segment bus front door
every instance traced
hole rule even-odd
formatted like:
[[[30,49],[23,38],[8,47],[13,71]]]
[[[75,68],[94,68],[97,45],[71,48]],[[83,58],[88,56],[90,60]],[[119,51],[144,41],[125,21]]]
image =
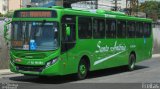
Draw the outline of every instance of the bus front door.
[[[74,71],[73,67],[75,63],[72,63],[75,61],[73,61],[75,53],[74,51],[73,53],[76,42],[76,20],[75,18],[77,17],[73,16],[70,16],[66,15],[68,16],[63,16],[62,21],[61,27],[62,27],[61,42],[61,58],[64,59],[63,62],[64,69],[63,72],[66,73],[70,73],[74,72],[70,69],[73,69]],[[67,31],[68,30],[70,31]]]

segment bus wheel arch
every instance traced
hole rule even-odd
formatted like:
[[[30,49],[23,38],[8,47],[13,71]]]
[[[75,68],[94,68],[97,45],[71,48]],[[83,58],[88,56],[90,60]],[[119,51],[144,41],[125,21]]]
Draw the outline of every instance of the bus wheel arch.
[[[128,70],[133,71],[135,68],[136,59],[136,55],[135,51],[132,51],[129,56],[128,65]]]
[[[79,80],[85,79],[88,73],[90,68],[90,64],[89,57],[85,55],[83,56],[82,56],[79,62],[78,67],[77,79],[81,79]]]
[[[135,57],[135,61],[137,58],[137,56],[135,51],[131,51],[130,56],[132,53]]]
[[[80,61],[83,60],[87,63],[88,71],[90,70],[90,61],[88,56],[85,55],[81,57]]]

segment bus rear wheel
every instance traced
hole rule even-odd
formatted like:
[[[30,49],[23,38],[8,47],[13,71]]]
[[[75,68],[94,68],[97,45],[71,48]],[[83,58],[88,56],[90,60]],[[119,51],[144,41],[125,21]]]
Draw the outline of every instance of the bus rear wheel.
[[[86,78],[88,71],[87,62],[86,61],[82,59],[79,64],[78,68],[77,79],[81,80]]]
[[[136,58],[134,54],[131,54],[129,57],[128,70],[133,71],[135,68]]]

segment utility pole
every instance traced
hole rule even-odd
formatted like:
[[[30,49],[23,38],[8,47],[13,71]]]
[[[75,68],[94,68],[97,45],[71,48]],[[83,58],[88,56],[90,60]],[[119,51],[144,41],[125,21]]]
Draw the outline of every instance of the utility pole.
[[[95,9],[98,9],[98,0],[95,0]]]
[[[117,2],[122,0],[111,0],[114,2],[112,3],[114,7],[114,11],[118,11],[118,4],[121,4]]]
[[[22,6],[22,0],[20,0],[20,9]]]
[[[131,15],[131,10],[130,1],[132,0],[126,0],[126,6],[127,14],[130,15]]]
[[[129,13],[127,14],[131,15],[135,15],[133,16],[137,15],[138,11],[139,0],[126,0],[126,9],[127,9]]]
[[[8,13],[10,9],[9,4],[10,6],[9,1],[10,0],[7,0],[7,11]]]
[[[115,0],[115,10],[116,12],[118,8],[117,5],[117,0]]]

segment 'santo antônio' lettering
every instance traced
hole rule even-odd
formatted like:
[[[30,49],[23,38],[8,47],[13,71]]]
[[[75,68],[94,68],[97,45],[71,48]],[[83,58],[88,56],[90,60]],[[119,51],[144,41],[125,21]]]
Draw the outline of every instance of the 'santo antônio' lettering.
[[[100,40],[97,44],[97,48],[99,49],[94,52],[97,53],[101,53],[111,51],[122,51],[126,50],[126,46],[123,44],[118,44],[117,46],[117,40],[114,45],[115,46],[108,47],[107,45],[105,46],[101,46],[101,42],[102,43]]]

